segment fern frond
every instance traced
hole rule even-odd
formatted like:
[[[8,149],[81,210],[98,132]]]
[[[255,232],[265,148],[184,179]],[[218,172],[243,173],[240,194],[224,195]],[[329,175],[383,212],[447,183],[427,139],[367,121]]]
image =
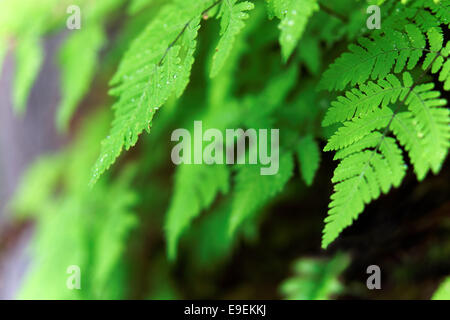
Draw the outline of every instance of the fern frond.
[[[390,72],[399,73],[406,69],[410,70],[417,66],[420,60],[427,52],[425,62],[432,62],[437,55],[441,58],[435,61],[434,72],[438,72],[441,68],[449,54],[449,46],[442,48],[442,36],[438,30],[432,28],[425,36],[421,30],[413,24],[406,25],[403,32],[391,29],[386,30],[383,34],[376,34],[370,38],[360,38],[357,45],[352,44],[349,47],[350,52],[345,53],[336,60],[323,75],[320,85],[321,88],[332,90],[342,90],[346,88],[349,83],[353,86],[365,83],[369,78],[374,79],[385,79]],[[449,66],[445,63],[446,67],[441,77],[442,81],[446,81],[449,72],[448,71]],[[427,47],[427,39],[431,47]],[[427,69],[428,65],[424,64],[424,69]]]
[[[280,152],[279,167],[279,172],[274,175],[261,175],[260,170],[260,165],[247,165],[240,167],[236,177],[236,183],[234,195],[232,202],[232,212],[230,218],[229,230],[231,234],[234,233],[238,226],[247,218],[251,216],[254,212],[260,208],[281,191],[292,176],[294,164],[292,154],[284,152]]]
[[[248,1],[240,2],[236,4],[237,0],[222,0],[222,3],[219,15],[221,19],[221,29],[220,33],[221,37],[217,46],[213,59],[210,75],[211,77],[215,77],[217,75],[224,65],[226,60],[230,54],[236,37],[245,26],[244,21],[250,16],[245,12],[254,9],[254,4]]]
[[[440,98],[440,92],[432,90],[435,85],[431,84],[414,85],[410,74],[403,74],[404,86],[399,86],[399,81],[393,76],[389,74],[390,84],[395,83],[396,93],[389,92],[383,93],[381,85],[370,84],[381,96],[369,102],[364,108],[373,110],[369,112],[357,113],[348,100],[338,99],[341,103],[332,105],[332,112],[341,119],[353,118],[345,123],[330,139],[324,150],[338,150],[334,158],[341,161],[335,171],[332,181],[336,183],[331,200],[329,214],[326,220],[322,245],[325,248],[337,237],[344,228],[352,224],[367,204],[392,188],[400,185],[405,173],[406,167],[398,143],[404,147],[407,152],[419,180],[423,179],[429,170],[438,173],[447,155],[450,144],[450,111],[443,107],[447,102]],[[354,88],[352,97],[356,103],[361,99],[368,99],[366,95]],[[397,112],[401,106],[406,107],[407,111]],[[396,106],[394,112],[390,108],[391,104]],[[396,139],[388,136],[391,131]]]
[[[352,224],[353,222],[363,210],[366,204],[379,197],[381,192],[386,193],[390,190],[392,186],[397,186],[403,178],[405,170],[403,159],[401,155],[401,151],[393,139],[384,138],[383,143],[387,145],[383,148],[380,148],[380,152],[367,150],[352,154],[343,160],[336,169],[332,181],[336,184],[334,188],[334,193],[331,198],[330,208],[323,233],[322,247],[326,248],[331,242],[335,240],[342,230]]]
[[[191,68],[194,61],[193,55],[196,47],[196,39],[202,12],[207,8],[211,1],[203,0],[189,5],[178,2],[168,5],[162,9],[157,16],[134,42],[122,61],[117,72],[111,82],[116,87],[110,92],[119,98],[112,108],[116,111],[110,134],[103,142],[101,153],[94,167],[91,184],[95,183],[99,178],[115,161],[124,149],[128,150],[136,144],[140,134],[145,130],[149,131],[155,112],[173,95],[180,96],[188,84]]]
[[[180,165],[177,169],[175,180],[174,194],[166,217],[165,227],[166,231],[168,255],[169,259],[175,259],[177,252],[177,246],[180,236],[200,213],[203,210],[209,207],[219,193],[226,194],[229,189],[229,171],[227,167],[223,165]]]

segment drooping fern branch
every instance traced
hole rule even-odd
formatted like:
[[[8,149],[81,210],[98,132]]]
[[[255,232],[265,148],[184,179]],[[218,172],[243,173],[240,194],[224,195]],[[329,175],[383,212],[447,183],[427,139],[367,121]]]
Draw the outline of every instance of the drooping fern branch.
[[[399,144],[407,151],[418,180],[423,180],[429,171],[438,173],[448,153],[450,133],[450,118],[446,100],[440,98],[440,92],[433,90],[434,83],[421,84],[420,81],[427,72],[439,73],[439,80],[444,82],[444,88],[448,89],[450,85],[449,77],[450,65],[448,58],[450,50],[448,43],[444,48],[442,32],[439,28],[431,28],[427,33],[429,46],[426,46],[425,35],[416,27],[407,24],[404,36],[395,32],[387,32],[372,39],[360,39],[361,47],[355,46],[351,47],[352,52],[344,54],[325,72],[323,83],[330,89],[346,87],[348,83],[359,84],[359,88],[354,88],[333,102],[322,124],[327,125],[338,122],[343,124],[329,140],[323,151],[337,151],[335,159],[341,161],[334,173],[333,181],[335,186],[324,231],[322,246],[325,248],[336,239],[343,229],[352,224],[367,204],[392,188],[400,185],[405,174],[406,166]],[[424,54],[426,55],[422,64],[423,74],[415,80],[408,72],[403,73],[403,82],[391,73],[393,66],[395,72],[402,72],[408,63],[407,69],[415,68]],[[365,81],[370,77],[381,80],[375,83]],[[388,48],[388,41],[396,41]],[[348,67],[347,73],[343,72]]]
[[[138,137],[144,130],[149,131],[152,124],[154,113],[173,95],[180,97],[189,82],[190,71],[193,64],[197,33],[200,26],[201,18],[206,16],[212,9],[221,4],[222,30],[222,38],[219,43],[217,53],[214,58],[212,75],[216,75],[229,54],[235,35],[243,28],[242,20],[248,16],[242,11],[249,10],[254,6],[249,2],[224,1],[220,0],[184,1],[178,0],[173,3],[166,5],[140,36],[133,43],[121,63],[117,72],[111,82],[114,87],[110,92],[119,98],[113,108],[115,112],[115,117],[110,134],[102,143],[102,150],[93,170],[92,185],[112,165],[124,149],[128,150],[137,143]]]
[[[109,168],[124,149],[128,149],[135,145],[140,134],[145,130],[149,131],[154,113],[174,94],[180,96],[187,85],[192,65],[194,61],[193,55],[196,47],[196,39],[202,14],[211,7],[211,1],[203,0],[194,4],[178,2],[165,6],[140,36],[133,43],[121,63],[117,72],[111,82],[115,87],[110,92],[119,99],[114,106],[115,116],[110,134],[103,142],[101,154],[93,169],[93,177],[91,183],[95,183],[103,172]]]

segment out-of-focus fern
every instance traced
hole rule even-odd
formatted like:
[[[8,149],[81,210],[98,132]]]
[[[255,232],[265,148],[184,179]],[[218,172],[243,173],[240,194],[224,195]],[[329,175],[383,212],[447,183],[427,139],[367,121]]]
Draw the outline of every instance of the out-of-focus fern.
[[[97,63],[97,56],[100,49],[105,41],[105,36],[101,26],[93,24],[87,26],[80,30],[75,32],[67,41],[62,48],[60,58],[62,69],[62,98],[61,105],[59,110],[57,123],[59,128],[63,130],[67,130],[68,124],[74,112],[77,105],[89,89],[90,82],[94,75],[95,68]]]
[[[38,219],[30,252],[33,259],[25,284],[18,298],[29,299],[111,299],[124,298],[123,274],[125,265],[122,261],[127,236],[132,228],[136,226],[137,220],[131,209],[137,203],[137,195],[131,188],[131,179],[134,175],[134,170],[125,170],[123,175],[113,182],[98,183],[90,192],[86,187],[90,177],[89,169],[98,151],[98,143],[106,130],[110,119],[103,114],[93,117],[73,146],[64,152],[44,158],[31,168],[23,180],[22,185],[11,205],[21,218],[33,217]],[[69,290],[66,286],[66,281],[69,276],[65,271],[72,265],[80,266],[81,275],[81,290]]]
[[[44,54],[41,45],[40,37],[55,25],[56,20],[52,12],[58,0],[46,0],[41,2],[31,1],[23,1],[5,0],[0,3],[0,37],[1,45],[5,54],[9,50],[15,50],[16,72],[14,80],[13,95],[13,99],[14,107],[17,113],[23,113],[25,109],[30,91],[33,83],[37,77],[44,58]],[[28,23],[30,16],[34,17],[33,22],[33,28],[28,28]]]
[[[16,58],[17,64],[16,75],[14,81],[14,85],[13,98],[15,109],[18,113],[23,113],[27,103],[29,93],[41,67],[44,57],[39,38],[34,35],[26,35],[21,38],[18,43],[16,49]]]
[[[129,3],[128,11],[130,14],[134,14],[138,12],[145,7],[150,5],[155,2],[157,1],[153,0],[131,0],[130,5]]]
[[[93,78],[97,69],[99,52],[106,43],[106,37],[104,29],[104,25],[107,17],[124,4],[125,0],[111,0],[109,1],[99,1],[82,3],[82,13],[83,23],[80,30],[72,30],[67,39],[61,48],[60,55],[60,64],[62,76],[62,97],[57,117],[57,125],[60,130],[67,130],[69,122],[81,100],[85,96],[89,89]]]
[[[433,295],[432,299],[435,300],[450,300],[450,278],[446,278]]]
[[[307,135],[300,140],[298,144],[297,151],[297,155],[299,160],[300,166],[300,170],[303,178],[305,182],[308,186],[312,185],[315,175],[319,167],[320,161],[320,152],[319,147],[317,142],[312,135]]]
[[[239,225],[253,214],[258,209],[263,206],[272,198],[282,190],[293,174],[293,159],[292,154],[281,152],[279,162],[279,170],[277,174],[273,175],[261,175],[260,170],[260,166],[243,166],[239,168],[236,177],[236,182],[235,193],[232,201],[232,209],[229,227],[230,233],[233,233]]]
[[[295,263],[293,270],[294,276],[286,280],[281,284],[280,291],[285,298],[291,300],[328,300],[343,292],[344,287],[338,279],[341,274],[348,266],[350,262],[349,256],[339,253],[332,258],[327,260],[308,258],[302,258]]]
[[[211,71],[211,77],[215,77],[223,66],[231,51],[236,36],[245,25],[243,21],[248,18],[248,13],[245,12],[254,9],[253,3],[247,1],[236,3],[238,0],[223,0],[219,13],[219,17],[221,18],[221,37],[217,46],[216,51],[213,57],[213,61]]]
[[[69,33],[67,41],[63,45],[60,56],[62,75],[62,99],[60,109],[57,118],[57,124],[60,129],[67,129],[68,123],[77,106],[87,91],[94,75],[99,51],[106,41],[103,29],[104,24],[110,14],[124,4],[125,0],[94,1],[84,0],[70,1],[72,0],[11,1],[7,0],[0,3],[1,18],[0,31],[0,46],[5,54],[8,48],[15,51],[16,72],[13,90],[13,101],[15,109],[18,113],[25,113],[27,102],[30,91],[39,73],[44,57],[42,38],[51,31],[55,29],[65,27],[68,16],[66,10],[70,4],[80,6],[82,22],[81,30],[73,30]],[[28,29],[28,20],[31,15],[33,19],[33,27]],[[9,45],[15,43],[14,47]]]
[[[177,171],[173,199],[167,214],[166,227],[168,245],[168,258],[175,259],[177,244],[180,236],[191,223],[194,218],[204,209],[208,208],[212,203],[219,192],[226,194],[229,188],[229,175],[228,168],[223,165],[216,165],[212,166],[204,165],[181,165]]]
[[[275,16],[281,20],[279,27],[281,31],[279,40],[282,48],[282,54],[285,61],[289,58],[304,32],[309,19],[315,11],[318,11],[319,7],[317,0],[266,0],[270,17]]]

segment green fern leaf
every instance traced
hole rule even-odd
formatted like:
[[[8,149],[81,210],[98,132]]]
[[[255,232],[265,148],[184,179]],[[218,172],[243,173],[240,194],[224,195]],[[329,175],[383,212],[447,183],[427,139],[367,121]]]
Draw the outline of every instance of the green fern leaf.
[[[299,161],[300,169],[303,179],[308,186],[312,185],[315,175],[319,167],[320,159],[320,152],[319,147],[317,143],[311,135],[308,135],[300,140],[297,149],[297,154]]]
[[[149,131],[155,112],[173,95],[181,96],[189,81],[190,72],[194,59],[193,55],[196,47],[196,39],[202,12],[211,1],[197,1],[194,6],[178,2],[164,7],[146,29],[133,43],[121,63],[117,72],[111,82],[116,87],[111,90],[111,94],[118,96],[118,100],[114,106],[115,116],[110,134],[103,142],[101,153],[94,167],[91,185],[95,183],[99,178],[115,161],[124,149],[128,150],[136,144],[139,136],[144,130]]]
[[[224,165],[180,165],[177,170],[175,180],[175,188],[174,193],[166,218],[165,228],[166,230],[168,256],[171,260],[175,259],[177,252],[177,246],[180,236],[200,213],[203,210],[209,207],[219,193],[226,194],[229,188],[229,173],[228,168]]]
[[[248,19],[249,15],[245,12],[254,9],[254,4],[248,1],[240,2],[236,4],[237,0],[223,0],[219,15],[221,18],[221,30],[220,32],[221,36],[214,55],[210,75],[211,77],[215,77],[219,72],[221,70],[230,54],[237,34],[243,29],[245,25],[243,21]]]
[[[279,167],[279,172],[274,175],[261,175],[259,165],[247,165],[240,167],[236,177],[236,184],[234,196],[232,203],[232,212],[230,218],[229,230],[232,235],[237,228],[245,219],[249,217],[257,210],[265,204],[282,190],[293,174],[293,168],[294,166],[292,154],[280,152]]]

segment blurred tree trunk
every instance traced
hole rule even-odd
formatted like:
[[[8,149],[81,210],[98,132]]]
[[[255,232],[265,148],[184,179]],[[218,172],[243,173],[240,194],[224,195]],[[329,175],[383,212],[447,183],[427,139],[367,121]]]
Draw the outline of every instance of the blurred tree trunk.
[[[26,116],[21,117],[14,114],[12,103],[12,94],[15,71],[14,56],[8,53],[3,65],[3,70],[0,76],[0,299],[9,299],[13,298],[20,284],[19,281],[23,276],[27,262],[24,252],[31,232],[30,228],[24,228],[11,223],[10,214],[6,209],[6,205],[16,189],[24,171],[39,155],[57,149],[63,142],[62,136],[58,135],[54,125],[54,115],[60,98],[59,75],[57,64],[57,49],[61,41],[62,36],[58,36],[47,39],[44,44],[46,55],[44,64],[29,96]]]

